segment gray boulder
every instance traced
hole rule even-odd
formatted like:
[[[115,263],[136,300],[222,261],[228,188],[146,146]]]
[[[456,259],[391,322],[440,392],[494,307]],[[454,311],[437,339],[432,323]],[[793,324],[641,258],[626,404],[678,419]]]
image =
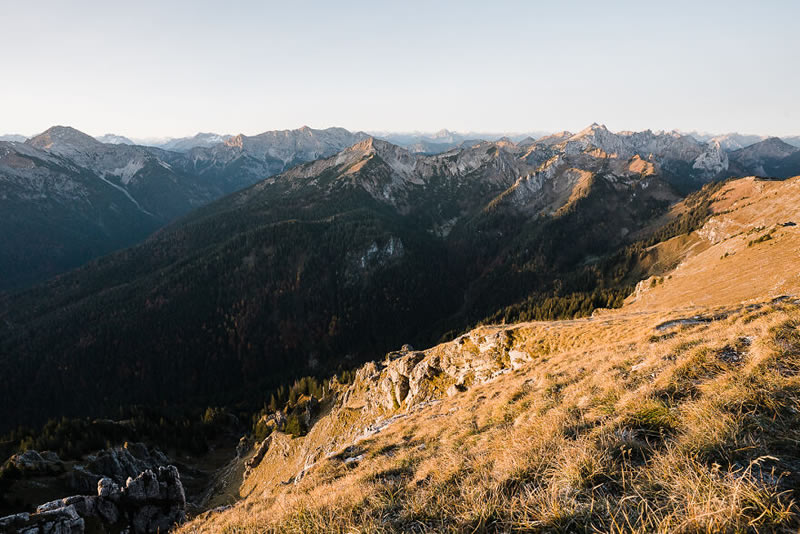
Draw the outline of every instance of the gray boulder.
[[[85,521],[71,504],[56,509],[30,514],[24,513],[0,518],[0,532],[11,534],[21,533],[28,534],[85,534]]]

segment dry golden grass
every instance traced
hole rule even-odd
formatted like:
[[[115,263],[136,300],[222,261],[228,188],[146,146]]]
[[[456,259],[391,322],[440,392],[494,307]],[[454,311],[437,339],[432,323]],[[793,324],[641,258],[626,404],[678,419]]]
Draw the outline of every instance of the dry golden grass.
[[[642,292],[628,305],[632,309],[669,309],[690,305],[703,306],[740,303],[749,300],[759,300],[789,294],[800,294],[800,271],[797,267],[800,253],[800,176],[783,182],[763,181],[750,178],[737,180],[725,186],[717,195],[712,209],[716,213],[700,231],[674,238],[652,248],[645,262],[651,273],[668,277],[663,283],[651,287],[646,282]],[[799,226],[782,226],[790,221]]]
[[[337,456],[319,460],[297,484],[264,486],[230,510],[184,525],[183,532],[497,532],[548,531],[615,532],[689,532],[798,531],[800,515],[796,501],[800,484],[800,309],[795,303],[769,303],[759,309],[731,308],[718,321],[680,326],[659,333],[653,329],[665,316],[621,313],[605,319],[519,325],[514,336],[539,349],[539,357],[528,366],[425,408]],[[345,464],[343,459],[364,454],[362,461]]]

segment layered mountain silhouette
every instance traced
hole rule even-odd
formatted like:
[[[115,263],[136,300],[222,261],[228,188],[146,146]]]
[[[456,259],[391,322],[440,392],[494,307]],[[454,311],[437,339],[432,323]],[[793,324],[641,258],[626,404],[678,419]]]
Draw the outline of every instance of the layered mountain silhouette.
[[[335,129],[287,131],[252,137],[238,136],[237,141],[208,148],[196,147],[187,152],[175,152],[123,143],[103,143],[73,128],[56,126],[23,142],[0,142],[0,225],[4,230],[0,239],[0,290],[23,287],[82,264],[91,259],[140,241],[155,230],[195,208],[301,162],[332,154],[354,143],[364,136]]]
[[[99,414],[104,408],[156,400],[166,403],[243,401],[301,374],[323,374],[352,365],[406,342],[430,343],[483,320],[568,317],[619,304],[638,280],[630,268],[637,252],[634,243],[656,232],[668,218],[667,209],[687,192],[729,175],[732,161],[754,163],[723,151],[718,143],[701,143],[688,136],[642,132],[613,133],[596,124],[574,135],[566,132],[538,140],[477,142],[436,155],[420,155],[387,142],[344,130],[272,132],[253,137],[236,136],[215,147],[180,153],[126,145],[106,145],[71,129],[57,128],[22,144],[3,144],[4,187],[18,182],[17,206],[48,206],[38,222],[42,233],[59,217],[73,216],[75,204],[85,206],[87,227],[107,231],[116,225],[141,236],[196,205],[205,204],[135,247],[105,257],[29,291],[0,299],[0,372],[9,379],[2,395],[5,421],[37,420],[54,415]],[[208,204],[211,199],[257,178],[269,176],[250,187]],[[30,196],[31,176],[40,176],[40,197]],[[20,220],[17,227],[32,233],[30,221]],[[755,151],[773,158],[776,150]],[[25,265],[13,257],[6,265]],[[25,238],[12,245],[24,250]]]

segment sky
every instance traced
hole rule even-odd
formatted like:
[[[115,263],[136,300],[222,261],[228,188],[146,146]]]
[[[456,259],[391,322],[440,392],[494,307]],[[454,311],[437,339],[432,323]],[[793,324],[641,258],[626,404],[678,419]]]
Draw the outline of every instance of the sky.
[[[273,129],[340,126],[351,130],[513,132],[579,130],[595,121],[615,130],[671,129],[800,136],[800,31],[800,2],[794,1],[547,1],[302,1],[152,1],[120,2],[75,0],[26,2],[0,0],[2,67],[0,82],[0,133],[36,134],[55,124],[69,125],[93,135],[114,133],[136,138],[182,136],[202,132],[254,134]]]

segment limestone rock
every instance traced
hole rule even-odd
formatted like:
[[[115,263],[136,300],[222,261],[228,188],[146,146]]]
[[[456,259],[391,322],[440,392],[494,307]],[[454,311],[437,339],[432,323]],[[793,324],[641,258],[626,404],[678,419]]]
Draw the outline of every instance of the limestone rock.
[[[242,436],[236,448],[236,452],[237,458],[243,457],[246,453],[249,447],[249,442],[246,436]]]
[[[118,499],[121,491],[119,485],[113,480],[107,477],[103,477],[98,481],[97,486],[97,495],[103,497],[108,498],[114,500]]]
[[[271,434],[262,441],[257,448],[255,453],[251,459],[246,462],[245,467],[245,478],[259,465],[269,449],[273,436]]]
[[[186,503],[185,494],[177,468],[171,465],[153,470],[148,469],[133,478],[129,478],[125,486],[121,488],[110,478],[102,478],[97,485],[97,496],[79,495],[53,501],[40,505],[35,514],[21,514],[0,518],[0,532],[34,534],[84,534],[87,519],[92,526],[92,531],[109,532],[127,531],[136,534],[163,533],[184,520]]]
[[[144,502],[151,499],[157,498],[159,494],[159,482],[154,472],[150,470],[146,470],[135,478],[128,478],[125,488],[125,495],[128,500],[134,502]]]
[[[85,465],[76,466],[67,475],[67,484],[74,491],[85,493],[93,493],[98,486],[100,480],[105,477],[109,478],[119,485],[124,484],[127,479],[137,476],[146,470],[153,469],[171,464],[169,458],[157,449],[149,450],[145,444],[127,442],[121,447],[110,448],[89,456]]]
[[[74,506],[70,505],[55,509],[31,514],[24,513],[0,518],[0,532],[6,533],[43,534],[85,534],[85,521],[77,512]]]
[[[64,471],[64,465],[56,453],[50,451],[38,452],[34,450],[29,450],[16,454],[9,459],[9,463],[24,475],[31,476],[47,475],[60,473]]]

